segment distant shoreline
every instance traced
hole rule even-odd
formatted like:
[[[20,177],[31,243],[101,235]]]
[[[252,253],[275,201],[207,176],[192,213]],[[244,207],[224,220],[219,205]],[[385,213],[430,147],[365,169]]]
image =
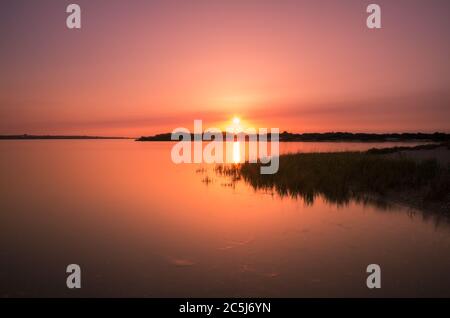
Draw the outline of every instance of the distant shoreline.
[[[352,142],[395,142],[408,141],[415,142],[419,141],[438,142],[450,141],[450,134],[437,132],[433,133],[387,133],[383,134],[369,133],[330,132],[324,133],[307,133],[299,134],[284,132],[279,135],[279,141],[282,142]],[[171,133],[164,133],[151,136],[143,136],[135,140],[138,141],[145,142],[148,141],[178,141],[171,139]],[[271,141],[271,135],[267,133],[267,140]],[[191,133],[191,140],[194,140],[195,135]],[[225,140],[225,133],[223,133],[223,140]],[[246,140],[248,140],[248,136],[246,136]]]
[[[93,136],[80,136],[72,135],[74,136],[62,135],[29,135],[25,134],[23,135],[0,135],[0,140],[90,140],[97,139],[95,140],[102,139],[100,140],[111,139],[133,139],[135,138],[127,137],[115,137]]]
[[[450,134],[438,132],[432,133],[360,133],[338,132],[316,133],[304,133],[300,134],[285,132],[279,134],[279,142],[443,142],[450,141]],[[172,140],[171,133],[164,133],[151,136],[142,136],[138,138],[133,137],[111,136],[68,135],[30,135],[26,134],[18,135],[0,135],[0,140],[126,140],[133,140],[143,142],[151,141],[164,142],[176,142],[179,140]],[[271,141],[271,135],[267,133],[266,140]],[[191,133],[191,140],[194,140],[195,135]],[[226,135],[223,133],[223,140],[225,140]],[[247,134],[245,140],[249,139]]]

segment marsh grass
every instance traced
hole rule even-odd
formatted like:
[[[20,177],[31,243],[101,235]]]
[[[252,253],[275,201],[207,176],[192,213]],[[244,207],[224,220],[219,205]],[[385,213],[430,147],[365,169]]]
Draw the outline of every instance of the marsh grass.
[[[430,203],[448,207],[450,187],[450,167],[440,166],[436,160],[415,161],[406,157],[392,157],[366,152],[342,152],[338,153],[302,153],[281,155],[279,170],[275,175],[260,175],[260,163],[247,163],[229,166],[221,165],[215,168],[217,174],[230,176],[234,181],[242,178],[255,189],[274,190],[281,196],[301,197],[308,203],[313,203],[316,196],[321,195],[329,202],[341,204],[346,203],[351,199],[355,199],[359,201],[374,197],[378,200],[386,198],[402,201],[416,206],[423,207]]]

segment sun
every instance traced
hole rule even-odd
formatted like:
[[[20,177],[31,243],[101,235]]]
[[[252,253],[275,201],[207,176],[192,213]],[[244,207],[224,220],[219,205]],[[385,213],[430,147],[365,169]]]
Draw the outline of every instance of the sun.
[[[233,129],[234,133],[238,133],[242,132],[243,128],[241,124],[241,121],[239,117],[235,116],[234,116],[232,120],[233,125],[232,131]]]
[[[234,116],[232,117],[226,121],[225,131],[227,131],[231,132],[235,134],[242,132],[243,132],[244,128],[245,121],[241,121],[243,120],[238,116]]]

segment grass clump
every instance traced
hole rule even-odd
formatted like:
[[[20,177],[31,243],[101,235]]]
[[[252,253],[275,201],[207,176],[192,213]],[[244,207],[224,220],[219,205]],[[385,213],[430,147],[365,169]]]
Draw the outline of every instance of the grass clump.
[[[438,164],[436,160],[427,160],[419,162],[405,157],[393,157],[367,152],[341,152],[337,153],[302,153],[281,155],[279,170],[275,175],[260,175],[260,163],[246,163],[239,165],[216,167],[216,173],[230,176],[234,179],[242,178],[256,189],[273,189],[282,196],[302,197],[307,203],[312,203],[317,195],[322,195],[329,201],[336,203],[345,203],[354,198],[359,199],[369,196],[375,196],[410,202],[418,206],[423,206],[429,203],[437,203],[448,207],[450,188],[450,166],[445,167]]]

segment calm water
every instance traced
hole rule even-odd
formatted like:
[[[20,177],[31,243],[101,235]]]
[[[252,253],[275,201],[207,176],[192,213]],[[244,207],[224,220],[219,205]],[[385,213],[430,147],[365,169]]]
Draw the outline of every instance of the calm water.
[[[450,296],[450,227],[446,222],[400,206],[385,208],[353,202],[345,206],[332,205],[319,198],[310,206],[301,201],[255,191],[242,181],[234,187],[223,186],[227,180],[214,174],[213,166],[203,166],[207,172],[198,173],[199,165],[174,165],[170,158],[171,143],[138,143],[130,140],[90,141],[4,141],[0,143],[0,296],[148,296],[153,297],[176,296],[269,296],[273,297],[334,296]],[[281,152],[344,150],[361,150],[378,146],[386,147],[400,144],[334,143],[287,143],[281,145]],[[74,291],[66,289],[66,266],[72,263],[80,264],[82,271],[82,289]],[[380,264],[382,271],[382,289],[374,291],[366,288],[366,266],[372,263]],[[214,181],[206,185],[202,180],[206,175]]]

